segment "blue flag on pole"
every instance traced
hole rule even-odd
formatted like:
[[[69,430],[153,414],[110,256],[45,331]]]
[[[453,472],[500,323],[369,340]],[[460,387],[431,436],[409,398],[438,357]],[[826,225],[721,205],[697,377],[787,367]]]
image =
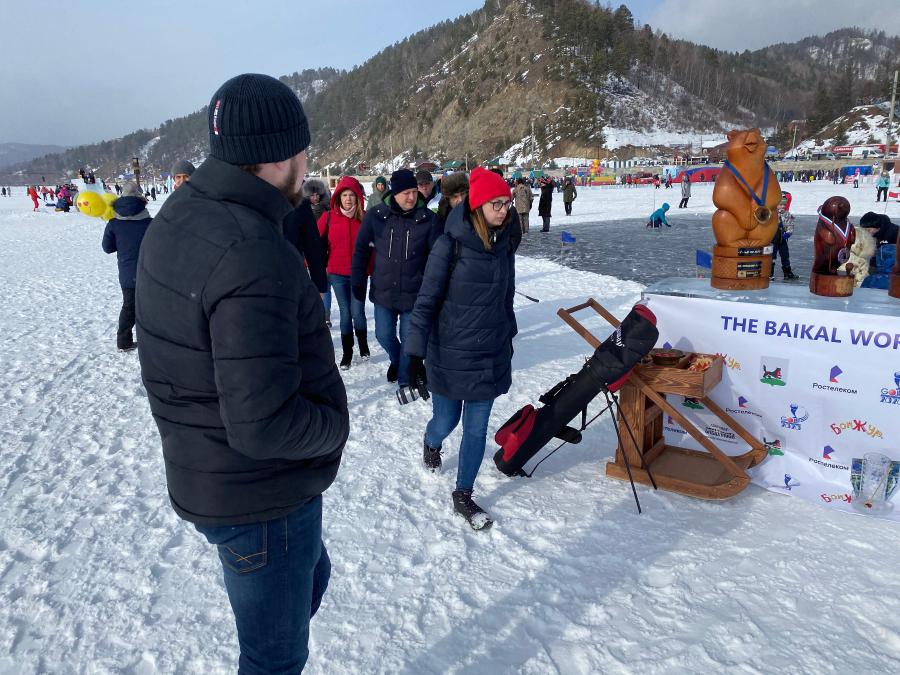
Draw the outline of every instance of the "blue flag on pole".
[[[712,265],[712,257],[710,253],[706,251],[700,250],[696,250],[696,266],[698,267],[707,268],[711,269]]]

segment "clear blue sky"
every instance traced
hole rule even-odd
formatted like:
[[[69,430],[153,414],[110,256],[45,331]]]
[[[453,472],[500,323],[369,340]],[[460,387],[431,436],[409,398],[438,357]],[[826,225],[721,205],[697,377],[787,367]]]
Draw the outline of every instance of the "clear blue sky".
[[[313,67],[351,68],[413,32],[480,8],[485,0],[327,0],[314,3],[306,0],[167,0],[121,1],[0,0],[0,92],[0,142],[52,143],[70,145],[118,137],[201,108],[221,82],[240,72],[262,72],[277,76]],[[878,2],[878,11],[861,10],[856,3],[840,0],[757,0],[752,12],[744,8],[737,19],[733,3],[717,0],[625,0],[638,20],[673,35],[727,49],[753,48],[854,24],[870,25],[876,20],[893,33],[900,27],[900,2]]]

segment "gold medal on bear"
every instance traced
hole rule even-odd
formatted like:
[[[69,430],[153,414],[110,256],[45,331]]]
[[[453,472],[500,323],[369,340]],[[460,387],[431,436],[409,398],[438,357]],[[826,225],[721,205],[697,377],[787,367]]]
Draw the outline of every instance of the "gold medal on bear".
[[[771,209],[765,206],[760,206],[754,210],[754,217],[757,222],[761,224],[767,223],[770,219],[772,214]]]

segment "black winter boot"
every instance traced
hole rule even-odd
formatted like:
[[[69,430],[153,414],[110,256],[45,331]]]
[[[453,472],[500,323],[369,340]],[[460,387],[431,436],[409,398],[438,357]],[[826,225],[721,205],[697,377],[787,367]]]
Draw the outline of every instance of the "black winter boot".
[[[783,267],[783,276],[784,280],[795,280],[799,278],[799,276],[793,273],[790,266],[785,266],[787,267]]]
[[[392,383],[397,381],[398,377],[398,372],[399,366],[395,363],[390,363],[387,373],[386,377],[388,382]]]
[[[370,353],[367,340],[367,330],[357,330],[355,333],[361,359],[368,360],[370,356]]]
[[[427,442],[423,442],[423,459],[425,467],[434,473],[440,472],[442,466],[441,451],[441,447],[433,448],[428,445]]]
[[[341,338],[343,353],[339,366],[343,370],[347,370],[351,367],[353,352],[354,339],[352,334],[342,334]]]
[[[465,518],[472,528],[476,530],[487,529],[491,527],[493,522],[485,511],[472,500],[472,490],[454,490],[452,495],[454,506],[454,510]]]

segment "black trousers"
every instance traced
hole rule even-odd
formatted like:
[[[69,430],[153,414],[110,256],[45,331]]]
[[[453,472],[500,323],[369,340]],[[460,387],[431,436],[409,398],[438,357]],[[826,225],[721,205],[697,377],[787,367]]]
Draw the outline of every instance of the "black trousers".
[[[543,222],[542,231],[545,232],[549,232],[550,226],[550,216],[541,216]]]
[[[572,202],[564,202],[565,211],[566,215],[571,215],[572,211]]]
[[[779,227],[772,242],[773,249],[772,253],[773,263],[773,269],[775,261],[781,256],[781,264],[783,269],[791,267],[790,258],[790,254],[787,240],[783,236],[782,231]]]
[[[678,208],[685,208],[687,207],[689,198],[687,197],[683,197],[680,202]]]
[[[133,331],[135,324],[135,288],[122,288],[123,302],[119,315],[117,337],[117,348],[128,348],[134,344]]]
[[[876,202],[881,201],[882,196],[884,197],[884,201],[887,202],[887,196],[888,188],[884,187],[877,187],[877,195]]]

